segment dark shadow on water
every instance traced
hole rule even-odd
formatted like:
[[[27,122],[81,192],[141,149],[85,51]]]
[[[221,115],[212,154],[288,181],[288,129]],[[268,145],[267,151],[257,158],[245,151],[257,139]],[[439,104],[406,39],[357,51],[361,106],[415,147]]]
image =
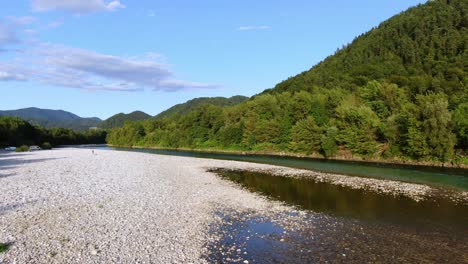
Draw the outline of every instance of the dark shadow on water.
[[[258,192],[273,199],[283,201],[291,205],[316,212],[322,212],[333,215],[349,217],[369,221],[383,221],[396,224],[410,225],[415,227],[430,226],[436,226],[445,229],[462,229],[466,231],[468,220],[468,203],[456,203],[445,197],[437,197],[418,202],[410,198],[402,196],[396,196],[368,191],[361,189],[353,189],[328,183],[318,182],[310,179],[279,176],[275,176],[265,173],[247,171],[215,170],[217,174],[224,178],[235,182],[251,191]]]
[[[468,256],[468,207],[467,203],[458,204],[444,197],[436,197],[431,200],[417,202],[409,198],[349,188],[326,183],[316,182],[310,179],[275,176],[265,173],[216,169],[215,172],[223,178],[235,182],[249,190],[306,210],[282,213],[260,214],[221,210],[216,213],[220,220],[211,226],[210,233],[219,238],[206,244],[208,251],[204,258],[211,263],[282,263],[444,263],[465,263]]]

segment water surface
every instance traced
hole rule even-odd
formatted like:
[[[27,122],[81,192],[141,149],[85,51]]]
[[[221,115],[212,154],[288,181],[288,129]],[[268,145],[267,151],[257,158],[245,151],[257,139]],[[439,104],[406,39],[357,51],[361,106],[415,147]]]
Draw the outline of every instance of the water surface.
[[[467,263],[468,255],[468,203],[462,202],[456,203],[441,193],[423,201],[417,202],[411,198],[357,189],[317,181],[307,178],[296,178],[281,176],[274,176],[267,173],[241,170],[231,170],[215,169],[214,172],[224,179],[235,182],[252,192],[259,193],[271,199],[281,201],[299,208],[301,213],[296,211],[260,216],[254,214],[230,212],[220,213],[223,224],[213,227],[213,232],[220,237],[219,241],[208,244],[209,253],[206,257],[210,262],[229,263],[239,263],[246,259],[250,263],[408,263]]]
[[[271,175],[267,173],[242,170],[225,170],[219,169],[214,171],[223,178],[237,183],[251,191],[260,193],[272,199],[279,200],[291,205],[316,212],[321,212],[338,216],[350,217],[361,220],[370,221],[382,221],[397,224],[410,225],[414,227],[433,227],[453,230],[458,229],[468,232],[468,202],[455,202],[445,195],[437,196],[436,194],[432,197],[419,202],[402,195],[397,196],[360,189],[355,189],[326,182],[318,182],[308,178],[301,178]]]
[[[217,159],[228,160],[243,161],[283,166],[304,169],[364,177],[395,180],[414,183],[418,183],[447,188],[451,188],[468,191],[468,170],[466,169],[414,166],[406,165],[398,165],[349,161],[342,161],[318,159],[289,157],[262,155],[247,155],[224,153],[218,153],[191,151],[184,151],[152,149],[115,148],[105,147],[103,148],[121,151],[143,152],[164,155]]]
[[[446,263],[468,263],[468,205],[464,203],[456,203],[442,196],[419,202],[403,196],[398,196],[353,189],[328,183],[316,182],[310,179],[275,176],[264,173],[245,171],[218,171],[221,177],[239,184],[249,190],[300,208],[300,213],[293,211],[282,214],[260,215],[241,212],[221,210],[218,214],[222,220],[210,230],[220,238],[205,245],[208,250],[205,257],[208,262],[219,263],[241,263],[245,260],[251,263]],[[444,190],[451,189],[468,190],[467,170],[440,168],[401,166],[382,164],[318,160],[312,159],[269,156],[226,154],[165,150],[112,148],[105,148],[120,151],[128,151],[180,156],[254,162],[350,175],[428,184]]]

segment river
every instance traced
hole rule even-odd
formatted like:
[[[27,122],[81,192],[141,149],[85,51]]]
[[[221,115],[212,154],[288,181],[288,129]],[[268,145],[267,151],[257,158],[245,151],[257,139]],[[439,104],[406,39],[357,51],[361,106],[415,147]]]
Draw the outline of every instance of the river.
[[[224,179],[232,181],[249,190],[296,207],[303,216],[291,222],[285,220],[298,213],[292,211],[291,215],[260,217],[243,213],[231,212],[218,212],[224,223],[220,226],[214,226],[212,231],[220,237],[220,241],[207,245],[209,252],[206,258],[210,262],[235,263],[240,260],[247,260],[251,263],[271,262],[276,263],[367,263],[371,262],[392,263],[413,263],[417,262],[440,263],[468,263],[468,205],[466,201],[456,202],[445,196],[435,196],[419,202],[407,197],[373,192],[359,189],[354,189],[304,178],[295,178],[270,175],[266,173],[246,171],[229,171],[217,170],[217,174]],[[337,161],[302,158],[270,156],[146,149],[114,148],[105,146],[101,148],[119,151],[129,151],[168,155],[254,162],[340,174],[408,182],[428,185],[440,190],[448,190],[454,192],[468,191],[468,179],[467,170],[449,168],[410,166],[359,162]],[[228,250],[238,246],[240,251]]]
[[[100,148],[122,151],[129,151],[150,153],[164,155],[170,155],[192,157],[252,162],[275,165],[333,173],[365,177],[402,181],[406,182],[417,183],[446,188],[452,188],[460,190],[468,191],[468,169],[417,166],[407,165],[397,165],[382,163],[376,163],[352,161],[343,161],[319,159],[288,157],[264,155],[246,155],[226,153],[199,152],[197,151],[183,151],[156,149],[118,148],[102,146]]]

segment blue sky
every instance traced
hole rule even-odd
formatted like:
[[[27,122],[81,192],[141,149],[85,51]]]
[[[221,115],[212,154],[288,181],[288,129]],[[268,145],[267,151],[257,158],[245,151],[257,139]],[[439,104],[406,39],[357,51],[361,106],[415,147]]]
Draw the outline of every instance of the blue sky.
[[[408,0],[376,1],[372,0],[341,1],[335,0],[320,0],[316,1],[294,0],[287,1],[269,0],[248,1],[244,0],[151,1],[109,0],[16,0],[3,2],[0,11],[0,71],[1,111],[33,106],[43,108],[67,110],[84,117],[94,116],[105,118],[117,113],[141,110],[154,115],[174,105],[196,97],[213,96],[254,95],[289,77],[308,69],[360,34],[367,31],[386,19],[412,6],[426,1]]]

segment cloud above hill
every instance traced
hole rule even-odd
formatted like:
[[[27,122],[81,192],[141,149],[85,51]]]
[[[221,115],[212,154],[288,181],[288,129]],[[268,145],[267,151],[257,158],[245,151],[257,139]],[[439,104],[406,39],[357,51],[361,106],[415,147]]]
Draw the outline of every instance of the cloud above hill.
[[[181,90],[218,88],[218,85],[191,81],[179,80],[167,64],[159,62],[164,56],[154,53],[127,57],[97,52],[92,50],[44,42],[37,37],[37,28],[53,28],[61,24],[62,18],[44,22],[34,17],[28,16],[9,16],[0,21],[0,53],[5,56],[0,63],[0,81],[32,81],[55,86],[92,91],[141,91],[147,89],[171,92]],[[34,11],[42,12],[52,10],[68,11],[75,14],[83,14],[101,11],[111,11],[126,7],[118,1],[95,0],[32,0],[32,7]]]
[[[219,87],[217,85],[186,81],[176,79],[174,74],[167,65],[159,63],[155,60],[156,56],[152,53],[137,59],[104,54],[88,50],[47,43],[38,43],[35,47],[25,50],[9,63],[0,63],[0,81],[25,80],[33,80],[56,86],[95,91],[140,91],[146,88],[171,92],[184,89],[207,89]]]
[[[114,1],[106,2],[102,0],[39,0],[32,0],[31,4],[33,11],[41,12],[57,10],[70,12],[76,14],[85,14],[102,11],[114,11],[126,7],[119,1]]]

